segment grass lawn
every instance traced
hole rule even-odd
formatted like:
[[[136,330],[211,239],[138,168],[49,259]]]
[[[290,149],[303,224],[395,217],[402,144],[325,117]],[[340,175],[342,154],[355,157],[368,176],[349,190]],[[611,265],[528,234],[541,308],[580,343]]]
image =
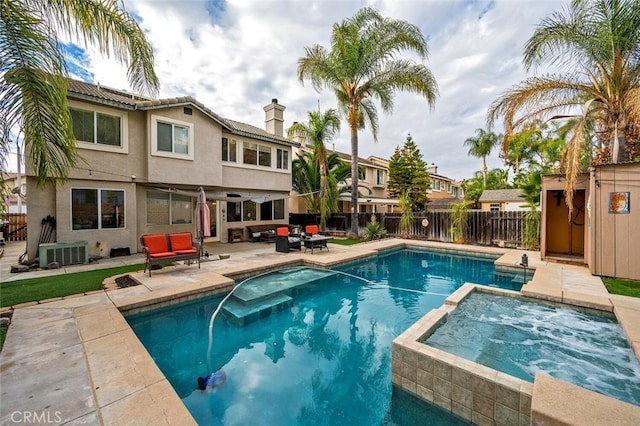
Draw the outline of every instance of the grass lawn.
[[[633,281],[620,279],[608,278],[602,278],[603,281],[609,293],[633,297],[640,297],[640,281]]]
[[[359,239],[349,238],[343,239],[339,239],[333,238],[328,241],[330,243],[344,245],[352,245],[356,244],[364,242],[363,241]]]
[[[6,325],[1,325],[0,328],[0,351],[1,351],[3,346],[6,335],[8,328],[8,326]]]
[[[138,264],[114,268],[102,269],[92,271],[29,279],[0,283],[0,307],[8,307],[23,303],[44,300],[56,297],[62,297],[71,295],[84,293],[101,289],[103,280],[112,276],[129,272],[138,271],[144,269],[144,264]]]

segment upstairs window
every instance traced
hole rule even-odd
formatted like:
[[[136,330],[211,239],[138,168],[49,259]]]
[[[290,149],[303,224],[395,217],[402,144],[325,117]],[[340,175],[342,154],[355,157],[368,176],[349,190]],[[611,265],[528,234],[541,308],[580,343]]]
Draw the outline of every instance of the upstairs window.
[[[366,180],[366,169],[363,167],[359,166],[358,169],[358,179],[364,181]]]
[[[377,171],[376,169],[376,184],[379,185],[384,185],[384,170],[382,170],[378,169]]]
[[[256,165],[258,164],[257,160],[258,156],[257,153],[257,149],[258,145],[255,143],[243,142],[243,164],[249,164]]]
[[[288,170],[289,168],[289,151],[281,149],[277,149],[276,152],[277,159],[276,162],[276,167],[279,169]]]
[[[251,165],[258,165],[266,167],[271,167],[271,148],[268,146],[250,142],[243,142],[243,163]]]
[[[72,125],[75,138],[78,142],[96,147],[111,149],[115,148],[119,150],[125,147],[125,141],[123,127],[124,115],[111,114],[105,111],[83,109],[75,107],[70,107],[69,109],[72,121]]]
[[[237,163],[237,139],[229,139],[223,136],[222,141],[222,161],[228,162],[232,162]]]
[[[193,124],[178,121],[156,116],[152,116],[152,155],[165,156],[187,159],[193,159]]]

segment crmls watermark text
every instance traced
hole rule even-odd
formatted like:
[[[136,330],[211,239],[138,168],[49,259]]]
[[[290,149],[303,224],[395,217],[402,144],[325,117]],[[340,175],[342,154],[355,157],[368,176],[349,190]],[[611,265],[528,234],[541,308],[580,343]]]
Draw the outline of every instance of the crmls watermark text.
[[[32,424],[57,424],[61,423],[62,419],[60,411],[50,412],[52,411],[15,411],[11,413],[10,418],[13,423]]]

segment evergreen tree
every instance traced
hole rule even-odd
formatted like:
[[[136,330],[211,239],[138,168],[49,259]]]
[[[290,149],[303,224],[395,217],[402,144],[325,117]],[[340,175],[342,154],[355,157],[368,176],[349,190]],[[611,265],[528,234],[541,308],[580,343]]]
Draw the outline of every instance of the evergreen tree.
[[[389,169],[389,176],[387,184],[387,189],[389,198],[399,198],[402,194],[406,193],[409,198],[413,211],[425,210],[428,200],[428,191],[430,188],[430,180],[426,163],[422,159],[422,154],[409,133],[402,149],[397,146],[390,160]]]

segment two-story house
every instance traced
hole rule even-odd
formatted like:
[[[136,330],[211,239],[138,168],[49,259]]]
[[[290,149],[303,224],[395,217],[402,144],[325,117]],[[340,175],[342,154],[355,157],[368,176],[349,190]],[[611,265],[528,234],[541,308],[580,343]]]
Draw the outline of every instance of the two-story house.
[[[462,189],[461,182],[457,181],[445,176],[438,174],[438,167],[432,162],[427,168],[431,182],[431,187],[428,192],[428,196],[429,200],[428,209],[448,209],[450,204],[461,201],[464,197]]]
[[[285,108],[274,99],[264,108],[266,130],[221,117],[192,97],[184,97],[154,100],[97,85],[71,80],[68,91],[68,101],[81,162],[69,171],[69,179],[63,183],[38,188],[31,170],[27,169],[27,187],[29,195],[28,225],[29,229],[27,247],[29,260],[37,257],[41,234],[38,227],[42,218],[52,214],[56,219],[55,242],[86,242],[90,256],[109,256],[111,248],[127,248],[132,252],[140,251],[139,238],[143,234],[194,231],[195,198],[200,187],[205,190],[211,213],[211,241],[228,241],[228,229],[242,229],[246,236],[246,225],[273,222],[286,222],[291,181],[292,148],[299,144],[283,137],[283,113]]]
[[[398,200],[387,198],[386,184],[388,177],[388,169],[389,161],[378,157],[370,156],[369,158],[358,158],[360,195],[358,202],[358,209],[360,213],[389,212],[394,211],[394,207],[398,205]],[[351,211],[351,196],[350,191],[340,194],[338,201],[338,207],[337,214],[349,214]],[[307,213],[306,203],[303,198],[294,193],[292,201],[290,205],[292,213]],[[347,164],[351,165],[351,155],[332,149],[330,153],[337,154],[339,158]],[[302,151],[311,151],[305,145],[305,141],[301,139],[299,148],[294,148],[294,160]],[[346,184],[350,189],[351,179],[347,179]]]

